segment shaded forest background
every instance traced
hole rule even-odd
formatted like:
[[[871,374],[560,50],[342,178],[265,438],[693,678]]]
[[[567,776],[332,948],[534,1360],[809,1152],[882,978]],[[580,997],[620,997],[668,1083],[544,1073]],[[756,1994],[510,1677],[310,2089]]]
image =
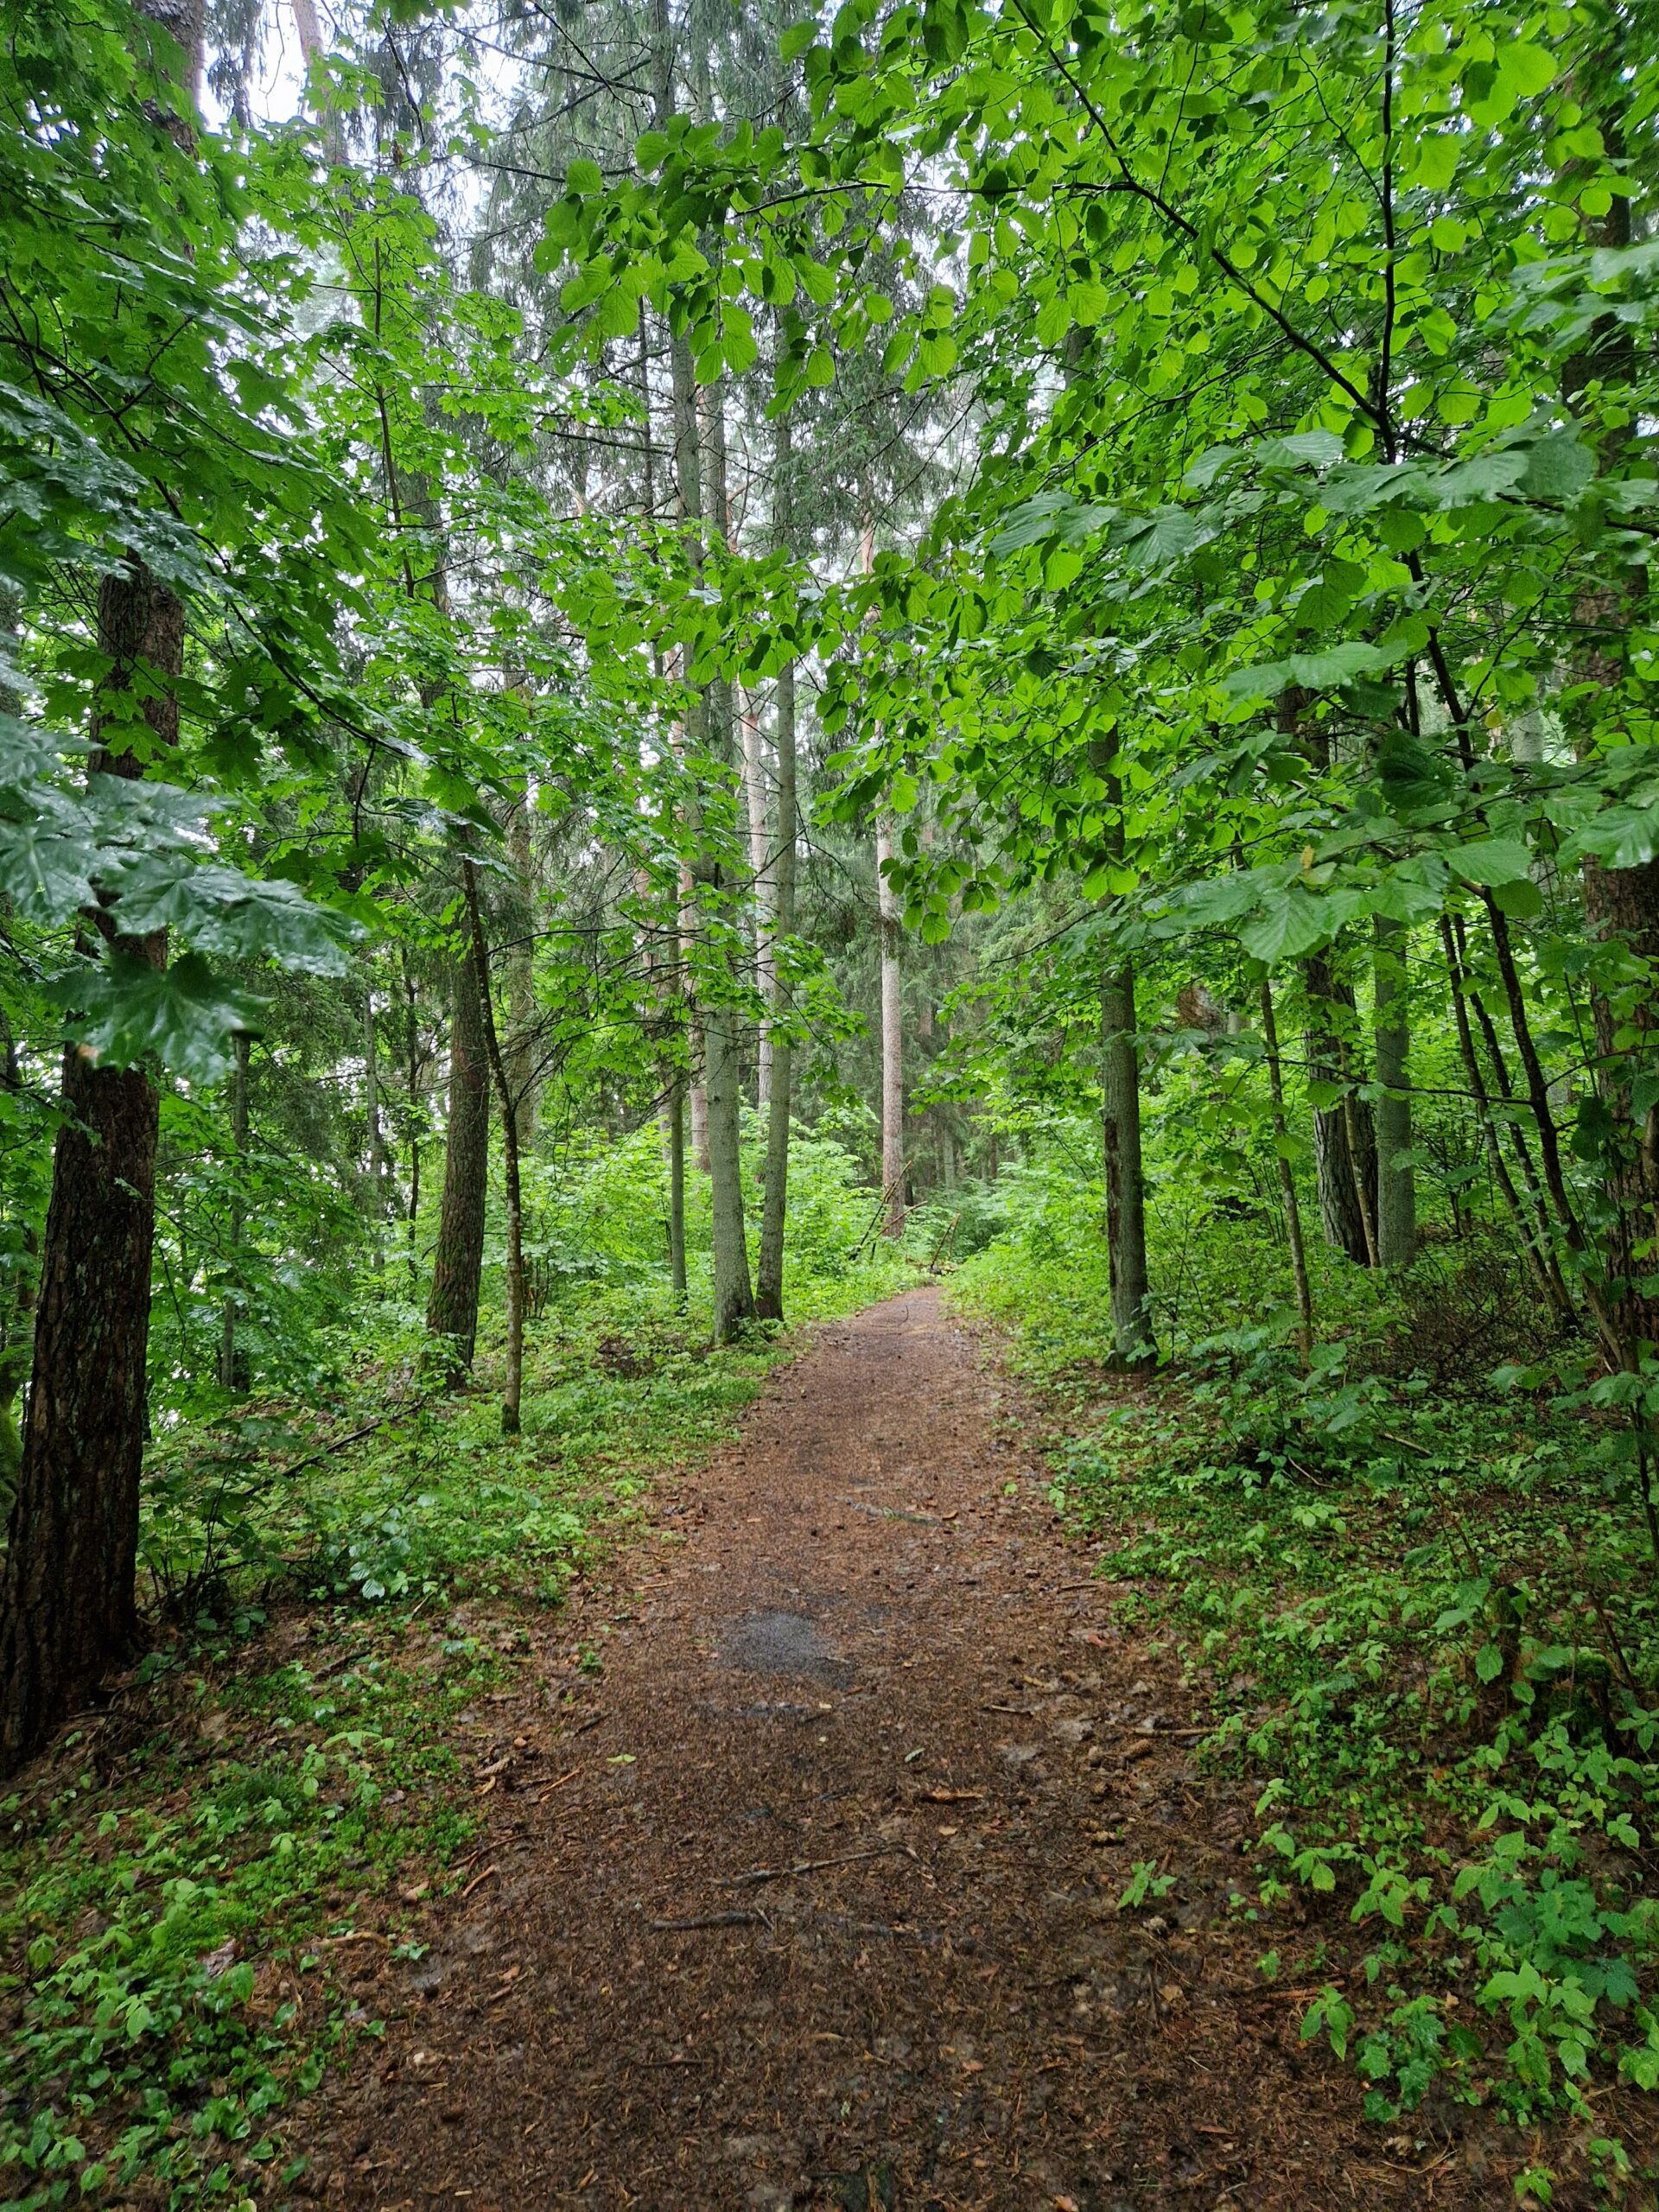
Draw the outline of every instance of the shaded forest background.
[[[944,1270],[1056,1410],[1055,1508],[1109,1538],[1126,1611],[1177,1638],[1217,1717],[1208,1753],[1257,1782],[1255,1910],[1328,1912],[1370,1945],[1357,1983],[1307,1959],[1307,2030],[1356,2063],[1379,2124],[1449,2099],[1577,2126],[1610,2189],[1630,2161],[1591,2098],[1659,2086],[1655,1862],[1659,1428],[1659,777],[1654,764],[1654,16],[1645,4],[1361,10],[856,0],[817,17],[760,0],[486,6],[11,0],[3,51],[0,517],[0,1442],[10,1519],[0,1582],[0,1758],[16,1777],[16,2036],[4,2146],[31,2205],[130,2182],[226,2190],[251,2130],[321,2063],[305,2037],[249,2024],[247,1986],[200,1963],[265,1916],[301,1944],[345,1864],[452,1859],[468,1832],[437,1784],[413,1838],[375,1809],[434,1717],[412,1680],[268,1670],[274,1618],[395,1624],[473,1602],[545,1609],[629,1522],[652,1471],[707,1450],[801,1322]],[[194,1668],[285,1713],[300,1780],[229,1757],[169,1800],[163,1718]],[[461,1624],[442,1696],[459,1706],[507,1650]]]

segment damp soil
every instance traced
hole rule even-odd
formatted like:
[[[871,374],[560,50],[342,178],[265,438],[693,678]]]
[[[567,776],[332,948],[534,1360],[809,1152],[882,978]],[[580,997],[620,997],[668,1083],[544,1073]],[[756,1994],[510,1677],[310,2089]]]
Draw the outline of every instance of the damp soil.
[[[518,1707],[495,1713],[482,1847],[457,1895],[424,1906],[426,1955],[407,1962],[366,1944],[361,2000],[387,2028],[289,2133],[310,2160],[300,2192],[348,2206],[508,2208],[1357,2208],[1509,2205],[1520,2145],[1478,2117],[1389,2138],[1363,2120],[1353,2075],[1298,2035],[1310,1990],[1264,1986],[1255,1963],[1268,1938],[1229,1901],[1249,1892],[1248,1792],[1194,1766],[1195,1712],[1172,1658],[1128,1632],[1043,1497],[1033,1418],[977,1344],[923,1290],[818,1332],[753,1407],[739,1440],[698,1477],[663,1491],[655,1526],[550,1630]],[[1150,1911],[1116,1909],[1137,1861],[1175,1878]],[[583,1675],[572,1656],[605,1628],[603,1674]]]

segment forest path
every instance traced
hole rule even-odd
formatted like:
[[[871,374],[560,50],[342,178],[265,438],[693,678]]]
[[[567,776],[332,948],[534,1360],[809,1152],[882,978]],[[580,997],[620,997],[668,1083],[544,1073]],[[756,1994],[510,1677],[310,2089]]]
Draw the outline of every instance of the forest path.
[[[353,2205],[625,2208],[896,2208],[1360,2207],[1508,2202],[1500,2178],[1387,2151],[1359,2120],[1352,2079],[1297,2041],[1304,1993],[1268,1989],[1252,1971],[1260,1936],[1226,1920],[1227,1889],[1249,1882],[1229,1792],[1199,1779],[1175,1730],[1192,1719],[1172,1662],[1119,1628],[1079,1549],[1062,1536],[1018,1440],[1019,1402],[925,1289],[824,1330],[771,1382],[734,1446],[658,1503],[657,1532],[619,1560],[616,1589],[579,1602],[613,1624],[600,1681],[570,1667],[581,1609],[534,1673],[539,1702],[491,1718],[489,1745],[508,1746],[469,1889],[429,1910],[431,1950],[417,1965],[364,1959],[365,2001],[389,2021],[385,2043],[311,2112],[309,2193]],[[1139,1913],[1115,1910],[1135,1861],[1152,1859],[1178,1878],[1170,1896]]]

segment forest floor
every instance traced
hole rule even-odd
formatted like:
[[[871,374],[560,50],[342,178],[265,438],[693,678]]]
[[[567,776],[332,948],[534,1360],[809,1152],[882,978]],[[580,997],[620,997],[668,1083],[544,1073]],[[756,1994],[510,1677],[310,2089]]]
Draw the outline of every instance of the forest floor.
[[[486,1820],[464,1885],[419,1905],[425,1955],[407,1961],[365,1936],[358,2001],[385,2022],[385,2037],[284,2130],[311,2162],[301,2191],[350,2206],[750,2208],[1222,2208],[1507,2205],[1527,2145],[1471,2113],[1459,2139],[1417,2120],[1406,2137],[1367,2126],[1353,2075],[1298,2033],[1310,1990],[1266,1984],[1255,1967],[1269,1932],[1246,1917],[1249,1787],[1199,1773],[1191,1752],[1203,1724],[1172,1650],[1128,1635],[1047,1501],[1033,1415],[928,1288],[817,1332],[711,1466],[658,1492],[652,1526],[569,1606],[502,1702],[468,1714]],[[1136,1866],[1173,1883],[1120,1910]]]

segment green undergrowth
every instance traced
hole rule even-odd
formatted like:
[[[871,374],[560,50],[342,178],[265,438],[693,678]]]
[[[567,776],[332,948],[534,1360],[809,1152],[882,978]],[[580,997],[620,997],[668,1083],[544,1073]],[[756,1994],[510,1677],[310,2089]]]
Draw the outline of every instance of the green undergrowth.
[[[374,1356],[308,1404],[270,1401],[164,1433],[148,1472],[142,1558],[153,1604],[150,1650],[109,1711],[73,1736],[4,1803],[0,1869],[0,2184],[5,2206],[280,2202],[296,2169],[281,2145],[281,2111],[378,2025],[353,1999],[349,1970],[358,1914],[399,1943],[405,1890],[459,1885],[478,1817],[472,1781],[451,1745],[456,1715],[509,1679],[568,1586],[626,1540],[652,1480],[694,1465],[724,1438],[789,1344],[766,1337],[716,1352],[697,1311],[680,1317],[652,1286],[588,1282],[540,1313],[530,1331],[522,1435],[502,1438],[487,1339],[472,1391],[435,1391],[415,1344],[386,1330]],[[849,1312],[909,1280],[902,1258],[885,1250],[797,1297],[797,1314]]]
[[[1633,1485],[1629,1431],[1569,1344],[1548,1371],[1492,1361],[1510,1327],[1532,1325],[1523,1293],[1485,1280],[1495,1262],[1478,1244],[1433,1250],[1386,1302],[1351,1268],[1344,1329],[1303,1365],[1281,1314],[1195,1342],[1148,1383],[1108,1376],[1103,1269],[1068,1266],[1013,1237],[992,1244],[957,1280],[963,1302],[1010,1331],[1010,1357],[1056,1413],[1052,1502],[1098,1542],[1125,1622],[1175,1634],[1194,1686],[1212,1698],[1217,1722],[1202,1756],[1255,1790],[1259,1894],[1247,1910],[1306,1930],[1262,1967],[1320,1989],[1303,2027],[1357,2065],[1376,2121],[1456,2101],[1492,2105],[1520,2124],[1567,2116],[1610,2186],[1628,2166],[1611,2113],[1659,2084],[1659,1605],[1654,1554]]]

